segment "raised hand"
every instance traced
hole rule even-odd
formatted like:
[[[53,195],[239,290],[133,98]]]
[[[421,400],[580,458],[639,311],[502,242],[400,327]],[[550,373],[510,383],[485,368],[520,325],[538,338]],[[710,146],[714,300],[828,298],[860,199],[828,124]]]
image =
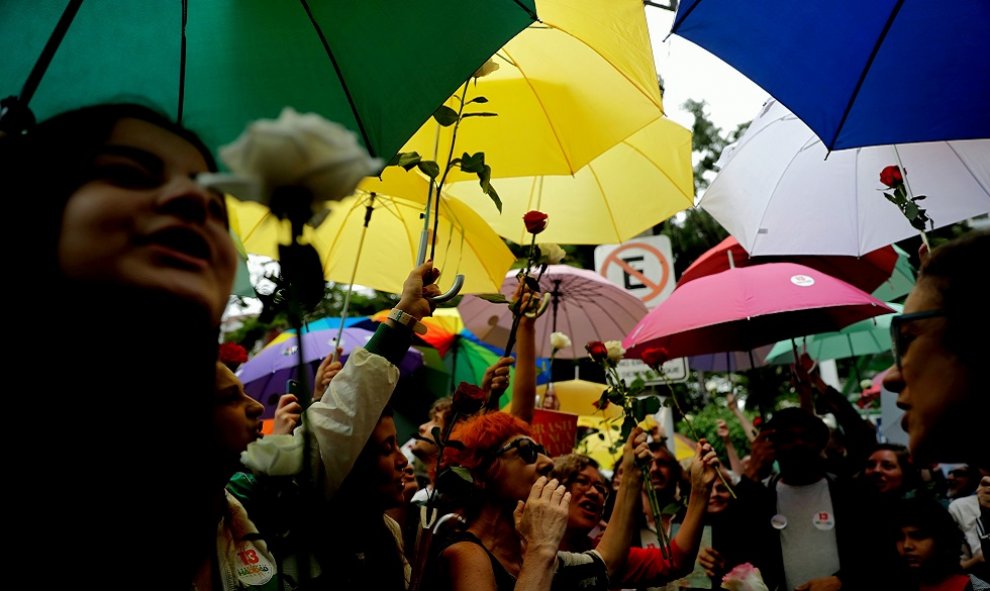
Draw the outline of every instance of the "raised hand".
[[[291,434],[295,428],[301,423],[301,418],[303,409],[297,398],[294,394],[287,393],[282,395],[279,399],[275,413],[274,418],[273,434]]]
[[[314,382],[313,401],[320,400],[332,380],[341,370],[343,366],[339,359],[342,349],[338,346],[335,352],[332,352],[322,360],[315,374]],[[334,360],[335,356],[339,360],[335,360]]]
[[[481,388],[491,395],[494,393],[500,396],[508,387],[510,368],[515,360],[511,357],[501,357],[491,366],[487,368],[482,380]]]
[[[527,551],[541,550],[556,551],[566,530],[569,504],[572,495],[555,479],[549,480],[542,475],[533,485],[526,502],[518,501],[514,514],[515,526],[522,538],[524,547]]]

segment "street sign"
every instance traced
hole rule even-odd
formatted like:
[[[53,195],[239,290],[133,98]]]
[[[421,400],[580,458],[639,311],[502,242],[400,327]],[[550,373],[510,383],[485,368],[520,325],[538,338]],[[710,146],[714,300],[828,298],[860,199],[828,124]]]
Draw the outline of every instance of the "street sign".
[[[637,359],[621,359],[616,368],[620,377],[629,383],[639,376],[643,377],[646,385],[658,385],[667,382],[682,382],[687,380],[688,374],[687,358],[677,358],[665,362],[662,367],[666,380],[657,375],[648,365]]]
[[[597,272],[639,299],[651,309],[667,298],[674,289],[675,283],[671,243],[666,235],[636,237],[620,245],[606,245],[598,246],[595,251],[595,263]]]

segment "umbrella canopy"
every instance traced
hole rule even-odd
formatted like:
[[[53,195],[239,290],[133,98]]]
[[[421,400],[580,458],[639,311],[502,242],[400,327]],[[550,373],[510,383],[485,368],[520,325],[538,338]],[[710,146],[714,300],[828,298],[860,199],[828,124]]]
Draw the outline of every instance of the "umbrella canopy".
[[[523,245],[529,240],[525,227],[520,221],[525,212],[536,209],[549,214],[551,222],[540,236],[540,241],[567,244],[619,244],[694,204],[694,190],[690,131],[665,118],[660,118],[626,138],[571,175],[500,178],[495,184],[503,203],[502,214],[497,216],[477,182],[459,182],[448,186],[447,193],[461,200],[483,215],[500,235]]]
[[[807,352],[809,356],[818,361],[837,359],[889,352],[891,348],[890,326],[891,318],[902,311],[903,306],[889,302],[888,305],[895,313],[881,315],[854,323],[836,332],[825,333],[781,341],[775,344],[767,356],[767,363],[776,364],[794,363],[793,351],[796,346],[799,353]]]
[[[921,204],[938,228],[990,211],[990,140],[935,142],[851,149],[828,154],[824,145],[807,126],[780,104],[770,100],[736,145],[722,154],[720,171],[698,203],[721,223],[752,256],[813,254],[858,256],[918,234],[897,207],[883,196],[879,173],[887,166],[899,164],[906,172],[903,178],[915,195],[929,195]]]
[[[535,321],[537,357],[551,357],[550,334],[555,331],[566,333],[573,343],[571,347],[557,352],[557,358],[575,359],[587,356],[584,345],[591,340],[620,340],[647,312],[645,305],[638,299],[594,272],[565,265],[550,265],[540,281],[540,291],[553,294],[552,304],[545,314]],[[474,296],[466,296],[458,307],[467,328],[482,340],[493,345],[504,347],[507,341],[513,318],[508,306],[503,304],[495,304]],[[517,288],[516,270],[507,273],[500,292],[509,299]]]
[[[643,318],[623,341],[628,357],[636,357],[645,348],[653,346],[664,347],[672,357],[731,351],[742,351],[790,337],[839,329],[854,322],[891,311],[885,304],[851,285],[811,268],[791,263],[768,263],[741,268],[737,268],[694,280],[675,290],[672,295]]]
[[[320,255],[327,280],[345,283],[353,283],[392,293],[400,293],[403,282],[416,263],[422,224],[422,205],[406,199],[360,192],[334,205],[331,212],[318,229],[306,228],[304,238],[312,243]],[[435,263],[443,272],[443,277],[453,278],[458,272],[466,275],[462,293],[489,293],[498,290],[505,272],[516,259],[508,248],[480,216],[461,203],[448,199],[442,201]],[[228,207],[237,218],[237,228],[248,252],[277,258],[279,241],[288,242],[289,226],[288,221],[278,220],[264,205],[227,198]],[[361,238],[368,206],[373,207],[363,244]]]
[[[610,404],[601,412],[594,405],[600,400],[602,392],[607,388],[606,384],[578,379],[553,382],[553,391],[560,402],[559,411],[583,415],[593,415],[599,418],[621,418],[623,413],[620,405]],[[537,387],[536,391],[538,396],[544,396],[549,384],[544,384]]]
[[[761,367],[767,364],[766,358],[773,345],[764,345],[748,351],[729,351],[691,356],[688,360],[689,367],[694,370],[724,372],[738,372],[752,369],[756,367]]]
[[[134,97],[151,102],[196,131],[214,148],[234,140],[250,120],[275,117],[287,105],[301,112],[316,112],[355,131],[372,154],[388,160],[434,110],[496,50],[535,19],[533,0],[431,0],[413,3],[384,0],[322,0],[318,2],[274,2],[267,0],[190,0],[186,2],[123,2],[107,0],[36,2],[32,0],[6,0],[0,4],[0,21],[2,97],[16,93],[40,118],[90,103]],[[31,73],[63,15],[67,26],[64,39],[53,38],[54,54],[47,69]]]
[[[237,374],[247,393],[265,406],[264,418],[272,418],[280,395],[285,393],[286,380],[297,377],[299,358],[299,342],[296,334],[283,333],[274,339],[262,350],[242,365]],[[303,353],[310,385],[319,364],[337,345],[338,330],[303,332]],[[344,349],[340,358],[344,361],[355,347],[364,346],[373,335],[372,331],[353,327],[344,329],[339,345]],[[410,348],[398,367],[403,374],[408,375],[423,365],[422,353]]]
[[[606,150],[662,115],[661,99],[643,4],[640,0],[616,0],[575,4],[572,0],[536,0],[540,22],[531,25],[497,51],[493,57],[500,69],[470,85],[467,97],[484,96],[489,100],[480,110],[497,113],[495,117],[473,117],[459,127],[453,156],[482,151],[494,177],[560,174],[572,174]],[[432,119],[422,126],[405,145],[402,151],[415,151],[445,166],[454,127],[441,127]],[[448,181],[478,179],[455,171]],[[453,96],[446,104],[456,110],[460,102]],[[389,92],[401,95],[401,85],[393,85]]]
[[[932,3],[926,0],[815,0],[796,2],[789,0],[767,0],[755,5],[734,0],[688,0],[680,2],[671,32],[697,43],[749,77],[804,120],[829,150],[874,145],[990,137],[990,68],[972,66],[974,57],[987,54],[986,32],[990,27],[990,4],[983,2]]]
[[[734,266],[740,267],[769,262],[792,262],[810,267],[847,282],[865,291],[872,293],[890,280],[900,259],[899,253],[890,245],[867,253],[863,257],[814,255],[782,257],[751,257],[734,237],[730,236],[700,256],[683,272],[678,282],[679,286],[698,278],[727,270]]]

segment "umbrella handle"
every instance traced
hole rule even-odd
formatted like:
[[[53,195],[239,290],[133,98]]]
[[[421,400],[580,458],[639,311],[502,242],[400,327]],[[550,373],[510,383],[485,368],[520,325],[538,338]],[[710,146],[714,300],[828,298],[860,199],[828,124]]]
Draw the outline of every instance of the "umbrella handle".
[[[446,292],[437,296],[429,297],[427,298],[431,303],[438,304],[446,302],[458,295],[464,284],[464,274],[456,274],[452,287]]]

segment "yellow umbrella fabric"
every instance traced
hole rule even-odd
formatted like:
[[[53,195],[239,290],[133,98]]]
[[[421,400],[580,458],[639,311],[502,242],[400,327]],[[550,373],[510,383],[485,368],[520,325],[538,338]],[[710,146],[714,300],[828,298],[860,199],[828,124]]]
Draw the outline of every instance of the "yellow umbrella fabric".
[[[613,453],[610,448],[620,439],[621,425],[621,420],[608,420],[596,415],[597,416],[579,416],[577,426],[595,429],[599,432],[581,440],[575,450],[596,460],[603,469],[611,470],[616,461],[621,457],[622,446],[617,446],[617,451]],[[683,461],[694,456],[696,443],[679,434],[674,434],[674,454],[677,461]],[[598,437],[598,433],[604,434],[604,439]]]
[[[541,20],[519,33],[492,57],[500,69],[471,83],[466,97],[486,96],[488,103],[470,105],[467,110],[498,113],[496,117],[473,117],[460,124],[453,156],[484,151],[494,178],[546,174],[572,174],[598,155],[662,115],[662,104],[642,0],[577,1],[573,0],[539,0],[535,3]],[[401,151],[417,151],[426,159],[435,159],[444,167],[454,126],[443,128],[430,118],[405,145]],[[477,178],[455,171],[448,182]],[[457,110],[459,103],[453,96],[445,105]]]
[[[554,382],[554,392],[560,402],[560,411],[581,415],[593,415],[604,418],[613,418],[620,417],[622,413],[621,408],[615,405],[609,405],[603,412],[595,410],[593,404],[598,401],[606,387],[604,384],[577,379]],[[547,383],[537,387],[537,394],[542,397],[547,387]]]
[[[330,214],[318,229],[306,228],[302,239],[311,243],[319,252],[326,280],[350,284],[358,254],[366,208],[370,202],[374,208],[361,251],[354,283],[382,291],[400,294],[403,281],[416,263],[422,226],[422,204],[405,199],[377,194],[372,201],[371,194],[360,192],[332,205]],[[439,282],[444,289],[458,272],[466,276],[462,293],[489,293],[498,291],[505,274],[516,259],[498,235],[470,208],[453,199],[444,199],[441,206],[435,263],[443,272]],[[278,258],[277,243],[288,241],[288,224],[276,219],[265,206],[228,199],[228,206],[237,223],[231,226],[236,228],[248,252]]]
[[[526,211],[536,209],[549,214],[550,223],[539,237],[540,241],[567,244],[611,244],[623,242],[679,212],[693,206],[694,196],[691,131],[668,119],[662,117],[625,139],[596,158],[573,175],[541,176],[496,179],[493,183],[503,202],[502,212],[499,216],[476,182],[460,182],[447,186],[446,192],[467,204],[483,215],[499,235],[524,245],[530,239],[521,220]]]

